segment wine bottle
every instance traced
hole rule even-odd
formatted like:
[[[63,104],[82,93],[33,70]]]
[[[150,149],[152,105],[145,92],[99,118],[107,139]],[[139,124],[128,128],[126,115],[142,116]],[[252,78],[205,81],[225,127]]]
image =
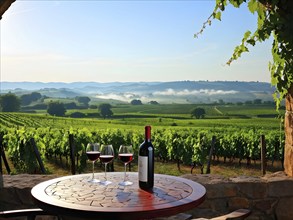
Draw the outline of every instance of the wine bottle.
[[[140,145],[139,150],[138,164],[139,178],[139,187],[144,190],[149,190],[153,188],[154,184],[154,148],[151,142],[151,126],[145,126],[145,138],[144,142]]]

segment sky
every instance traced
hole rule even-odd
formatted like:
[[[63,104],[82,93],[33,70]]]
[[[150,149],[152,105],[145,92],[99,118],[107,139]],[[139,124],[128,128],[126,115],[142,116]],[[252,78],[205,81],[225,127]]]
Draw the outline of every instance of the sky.
[[[257,25],[257,17],[249,12],[247,5],[243,5],[240,9],[230,6],[223,12],[221,21],[215,20],[198,38],[194,38],[194,34],[198,32],[213,10],[215,1],[211,0],[168,1],[164,0],[158,1],[152,0],[144,1],[134,0],[130,1],[66,0],[61,1],[31,0],[16,0],[3,16],[0,22],[1,81],[62,82],[140,82],[197,80],[219,81],[253,81],[270,82],[270,74],[267,63],[272,60],[271,49],[272,40],[260,43],[253,47],[249,47],[250,52],[243,54],[239,60],[233,62],[230,66],[226,65],[235,48],[241,41],[244,33],[248,30],[254,31]]]

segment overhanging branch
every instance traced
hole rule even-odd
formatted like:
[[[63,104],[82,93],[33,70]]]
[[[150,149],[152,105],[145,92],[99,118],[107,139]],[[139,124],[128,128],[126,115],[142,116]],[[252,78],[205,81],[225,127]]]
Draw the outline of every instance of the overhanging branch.
[[[15,0],[0,0],[0,19],[2,19],[3,14],[6,12],[13,2],[17,1]]]

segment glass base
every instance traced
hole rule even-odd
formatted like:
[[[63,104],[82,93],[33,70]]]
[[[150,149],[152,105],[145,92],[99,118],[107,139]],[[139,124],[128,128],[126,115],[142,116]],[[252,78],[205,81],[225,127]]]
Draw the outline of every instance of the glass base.
[[[113,182],[107,180],[105,181],[101,181],[100,184],[106,186],[112,183]]]
[[[101,181],[97,179],[91,179],[87,181],[90,183],[100,183]]]
[[[124,186],[128,186],[133,184],[133,182],[127,181],[123,182],[120,182],[119,185]]]

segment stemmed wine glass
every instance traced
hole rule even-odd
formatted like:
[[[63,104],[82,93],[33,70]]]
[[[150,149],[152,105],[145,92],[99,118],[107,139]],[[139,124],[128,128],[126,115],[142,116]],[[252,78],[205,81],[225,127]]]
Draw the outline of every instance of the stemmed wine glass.
[[[124,178],[123,182],[120,182],[119,185],[125,186],[132,185],[133,183],[133,182],[126,180],[126,170],[127,164],[129,164],[133,159],[133,150],[132,145],[121,145],[119,149],[119,151],[118,156],[120,160],[124,163]]]
[[[104,185],[108,185],[112,183],[111,181],[107,180],[107,164],[113,160],[114,158],[114,150],[112,145],[102,145],[101,148],[100,161],[105,164],[105,180],[100,182],[100,184]]]
[[[86,149],[86,154],[89,160],[92,161],[92,177],[88,182],[94,183],[98,183],[101,181],[99,180],[94,178],[94,164],[96,160],[100,157],[100,145],[97,143],[88,143]]]

